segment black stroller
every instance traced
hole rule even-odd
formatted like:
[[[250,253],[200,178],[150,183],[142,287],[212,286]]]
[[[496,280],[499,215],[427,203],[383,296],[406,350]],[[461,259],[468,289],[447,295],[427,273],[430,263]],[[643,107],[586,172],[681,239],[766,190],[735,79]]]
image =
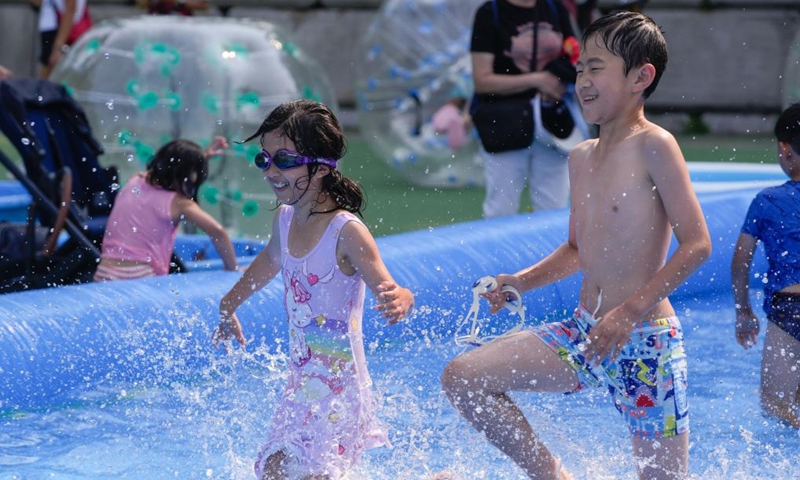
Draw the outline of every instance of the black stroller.
[[[79,283],[90,281],[100,256],[100,248],[107,218],[115,197],[116,169],[102,167],[97,159],[104,151],[92,134],[83,110],[69,95],[64,87],[51,81],[29,78],[12,78],[0,82],[0,129],[17,151],[22,159],[24,170],[6,154],[0,151],[0,162],[26,188],[33,200],[29,210],[27,225],[0,224],[0,293]],[[66,231],[68,239],[56,246],[61,231]]]

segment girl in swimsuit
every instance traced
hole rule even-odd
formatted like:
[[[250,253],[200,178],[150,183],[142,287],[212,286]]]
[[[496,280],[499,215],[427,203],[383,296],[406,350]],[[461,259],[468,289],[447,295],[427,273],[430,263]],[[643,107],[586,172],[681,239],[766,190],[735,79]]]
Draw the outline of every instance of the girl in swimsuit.
[[[336,168],[345,151],[345,140],[339,122],[328,107],[318,102],[299,100],[282,104],[273,111],[249,140],[259,138],[262,150],[254,159],[281,204],[274,218],[270,242],[220,302],[221,321],[213,336],[216,343],[233,337],[243,346],[245,339],[235,310],[279,273],[283,279],[289,334],[289,376],[281,400],[275,411],[270,432],[255,462],[256,476],[262,480],[284,479],[323,480],[339,478],[359,462],[363,450],[388,444],[386,429],[376,417],[377,405],[370,389],[371,381],[366,365],[361,324],[366,287],[370,288],[379,304],[375,307],[392,325],[406,316],[413,307],[414,297],[409,290],[396,284],[382,260],[373,237],[360,219],[364,198],[361,188]]]

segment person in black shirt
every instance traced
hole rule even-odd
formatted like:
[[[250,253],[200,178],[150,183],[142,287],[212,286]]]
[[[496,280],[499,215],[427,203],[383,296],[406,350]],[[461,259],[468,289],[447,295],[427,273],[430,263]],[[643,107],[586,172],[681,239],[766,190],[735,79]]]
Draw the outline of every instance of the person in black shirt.
[[[474,18],[471,45],[472,72],[477,102],[490,101],[498,96],[531,99],[539,92],[543,101],[555,101],[562,98],[570,81],[574,81],[574,68],[569,60],[577,58],[578,43],[574,34],[569,13],[560,0],[491,0],[479,7]],[[486,196],[483,206],[483,213],[486,218],[518,213],[521,195],[527,183],[534,208],[540,210],[567,207],[569,192],[567,155],[564,151],[534,140],[528,148],[491,153],[482,148],[486,185]],[[531,62],[534,40],[536,44],[536,62]]]

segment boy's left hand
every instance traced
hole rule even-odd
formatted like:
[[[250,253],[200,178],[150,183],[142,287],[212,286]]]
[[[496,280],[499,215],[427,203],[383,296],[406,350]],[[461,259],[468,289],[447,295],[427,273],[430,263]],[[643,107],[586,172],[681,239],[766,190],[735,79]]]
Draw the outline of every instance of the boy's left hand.
[[[623,304],[607,312],[598,322],[588,335],[590,341],[586,343],[585,357],[587,362],[598,364],[610,356],[610,362],[617,358],[622,349],[630,340],[632,331],[638,320],[638,315]]]
[[[409,290],[399,286],[395,282],[385,281],[377,285],[379,304],[374,307],[375,310],[383,312],[382,316],[388,319],[388,324],[391,325],[395,324],[405,317],[413,309],[414,303],[414,298],[413,293]]]

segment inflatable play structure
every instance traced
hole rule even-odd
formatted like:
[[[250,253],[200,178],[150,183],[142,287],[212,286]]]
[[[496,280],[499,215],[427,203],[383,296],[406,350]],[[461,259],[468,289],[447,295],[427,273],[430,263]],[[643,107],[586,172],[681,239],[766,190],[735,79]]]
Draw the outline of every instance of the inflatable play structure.
[[[187,382],[216,354],[210,346],[209,335],[218,322],[218,300],[236,281],[240,274],[221,271],[208,241],[200,237],[181,240],[177,250],[194,272],[139,280],[80,285],[4,295],[0,304],[0,410],[8,412],[44,407],[78,389],[107,382]],[[550,211],[528,215],[466,223],[378,238],[379,247],[389,269],[400,284],[410,287],[416,294],[416,313],[408,326],[437,341],[450,342],[470,302],[472,282],[484,275],[515,271],[542,258],[566,239],[567,211]],[[748,205],[758,189],[747,189],[699,194],[713,241],[713,256],[672,296],[677,298],[727,292],[730,287],[729,261]],[[245,331],[269,346],[285,336],[282,284],[277,279],[238,310]],[[579,286],[578,275],[524,296],[529,323],[574,307]],[[378,322],[365,313],[365,338],[386,338]],[[262,244],[246,242],[238,246],[242,264],[246,265]],[[765,260],[758,256],[753,272],[765,271]]]
[[[174,138],[186,138],[206,147],[217,134],[232,141],[228,156],[212,158],[209,180],[199,194],[224,225],[237,232],[242,218],[262,224],[268,223],[272,215],[258,210],[269,210],[274,198],[270,191],[254,192],[242,187],[242,178],[252,170],[246,170],[259,148],[256,142],[236,144],[254,133],[269,112],[282,102],[302,98],[317,100],[337,109],[337,98],[326,73],[318,63],[299,48],[289,33],[269,22],[238,18],[163,16],[146,16],[108,19],[97,24],[78,41],[54,71],[51,80],[64,84],[85,111],[94,134],[105,150],[103,164],[117,166],[123,180],[141,169],[160,146]]]
[[[384,3],[361,41],[362,57],[357,65],[356,88],[359,127],[375,152],[408,180],[419,185],[449,187],[482,184],[482,166],[476,162],[477,143],[472,132],[465,144],[456,149],[449,147],[446,134],[434,131],[431,120],[437,110],[454,98],[471,99],[473,91],[469,46],[474,11],[485,0],[426,0],[422,1],[390,0]]]

